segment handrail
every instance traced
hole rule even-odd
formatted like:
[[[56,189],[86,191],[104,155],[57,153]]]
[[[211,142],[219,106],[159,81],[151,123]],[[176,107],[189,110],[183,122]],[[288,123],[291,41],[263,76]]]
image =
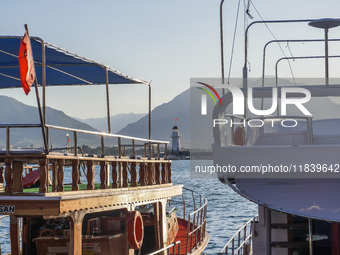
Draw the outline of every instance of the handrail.
[[[252,237],[252,233],[249,235],[248,236],[239,246],[234,253],[239,253],[241,249],[243,249],[245,245],[248,241],[250,242]]]
[[[262,75],[262,87],[264,87],[265,71],[265,64],[266,50],[268,45],[272,43],[277,43],[286,42],[288,46],[288,43],[303,42],[324,42],[324,39],[287,39],[282,39],[280,40],[274,40],[268,41],[265,45],[263,49],[263,58]],[[327,41],[331,42],[336,41],[340,41],[340,39],[330,39]]]
[[[146,157],[146,147],[145,145],[148,144],[148,158],[152,158],[153,153],[152,152],[152,144],[156,144],[157,146],[157,157],[159,160],[160,156],[160,152],[159,145],[164,145],[164,157],[167,158],[167,146],[169,143],[169,141],[154,140],[129,136],[114,134],[103,132],[91,131],[79,129],[70,128],[58,126],[46,124],[46,128],[50,128],[60,130],[71,132],[73,132],[74,142],[74,148],[78,148],[77,139],[77,133],[80,133],[100,136],[101,138],[101,152],[103,156],[104,154],[104,137],[110,137],[117,138],[118,140],[118,157],[125,156],[125,150],[122,151],[122,147],[123,147],[124,150],[126,145],[122,146],[121,139],[127,139],[131,140],[132,154],[134,157],[135,153],[135,148],[136,146],[135,141],[137,141],[144,142],[144,153]],[[75,156],[77,155],[77,150],[74,150]]]
[[[185,200],[183,195],[183,207],[184,219],[187,219],[188,224],[187,227],[187,236],[186,249],[186,254],[191,254],[195,245],[195,249],[201,244],[205,237],[206,228],[207,210],[207,199],[202,195],[190,189],[184,188],[182,189],[192,193],[193,206],[194,210],[193,212],[189,213],[187,217],[185,216],[186,204]],[[199,205],[196,206],[196,202],[195,195],[199,195]]]
[[[255,21],[249,24],[246,29],[245,33],[244,52],[245,52],[244,57],[243,80],[244,79],[243,83],[243,87],[246,88],[248,87],[248,79],[247,75],[248,69],[247,71],[248,52],[248,38],[249,30],[253,25],[258,24],[277,23],[290,23],[307,22],[314,21],[311,19],[306,19],[304,20],[267,20]]]
[[[6,128],[6,154],[9,154],[10,150],[10,128],[28,128],[37,127],[41,127],[41,124],[0,124],[0,128]]]
[[[177,247],[178,254],[177,252],[177,254],[180,255],[181,253],[181,243],[182,242],[178,241],[176,242],[175,242],[165,247],[154,252],[147,254],[149,255],[153,255],[160,254],[164,251],[168,251],[169,252],[168,254],[170,255],[171,250],[169,249],[173,247],[172,255],[176,255],[176,247]]]
[[[21,128],[36,127],[41,127],[41,124],[0,124],[0,128],[7,128],[5,127],[14,128]]]
[[[227,246],[228,248],[228,245],[232,242],[233,238],[234,240],[238,234],[247,226],[252,222],[253,222],[255,217],[253,218],[252,218],[242,225],[240,229],[239,227],[239,229],[229,240],[224,247],[223,249],[224,251]]]
[[[314,144],[314,137],[312,123],[313,116],[283,116],[279,115],[273,116],[261,116],[254,118],[243,118],[243,117],[232,114],[224,114],[224,116],[232,119],[237,118],[244,121],[245,122],[256,119],[257,120],[279,119],[283,117],[286,119],[301,119],[306,120],[307,126],[307,131],[309,143],[310,145]],[[231,136],[232,144],[234,144],[234,125],[231,125]],[[243,126],[243,144],[245,144],[245,130],[246,130]]]
[[[153,140],[144,138],[140,138],[129,136],[113,134],[108,133],[104,132],[89,131],[85,130],[70,128],[63,127],[52,125],[46,124],[45,126],[49,128],[73,132],[77,132],[87,134],[97,135],[111,137],[126,139],[141,141],[155,143],[167,144],[171,143],[169,141]]]
[[[295,61],[295,60],[306,59],[314,59],[327,58],[324,56],[302,56],[298,57],[283,57],[277,60],[276,64],[275,65],[275,84],[277,88],[278,86],[278,67],[279,63],[283,60],[287,60],[289,61],[291,59]],[[340,55],[335,55],[331,56],[328,56],[328,58],[339,58],[340,56]]]
[[[231,254],[233,255],[237,253],[239,255],[242,248],[248,243],[250,243],[247,241],[251,241],[252,235],[252,231],[251,224],[256,221],[257,216],[255,216],[248,221],[244,224],[239,229],[229,240],[223,248],[219,255],[225,254],[226,255],[228,254],[229,245],[231,244]],[[237,247],[235,251],[235,241],[237,238]],[[241,243],[241,233],[243,230],[243,234],[242,238],[243,240]],[[242,254],[244,254],[243,251],[242,249]],[[247,227],[250,225],[250,228]],[[247,232],[249,232],[248,236]]]
[[[188,216],[185,215],[186,209],[186,205],[188,205],[185,200],[183,193],[182,195],[183,215],[183,219],[188,221],[187,230],[187,240],[185,249],[186,253],[184,254],[193,254],[193,248],[197,248],[202,242],[205,237],[206,227],[207,205],[207,199],[202,195],[198,193],[193,190],[183,187],[182,189],[185,191],[191,192],[192,196],[193,203],[190,205],[194,208],[194,211],[188,214]],[[147,255],[153,255],[160,254],[164,251],[168,250],[170,255],[170,248],[173,247],[172,254],[175,255],[176,245],[178,245],[178,255],[180,255],[181,243],[178,241],[167,246]],[[194,195],[199,196],[199,202],[196,202]],[[170,201],[181,203],[179,200],[172,200]]]
[[[125,148],[127,146],[131,146],[132,150],[132,156],[135,156],[135,147],[144,146],[144,150],[146,150],[146,143],[148,146],[148,157],[152,159],[152,151],[154,151],[153,145],[157,145],[157,158],[160,159],[160,145],[164,145],[164,158],[167,158],[167,145],[171,142],[167,141],[155,140],[143,138],[122,135],[93,131],[78,129],[45,124],[45,126],[48,134],[48,128],[72,132],[73,132],[74,140],[74,145],[73,147],[74,151],[74,155],[77,156],[77,151],[78,150],[74,149],[79,147],[77,143],[77,133],[81,133],[85,134],[96,135],[101,137],[101,141],[102,155],[104,155],[104,137],[109,137],[118,138],[119,158],[122,154],[121,147]],[[6,128],[6,154],[10,154],[10,128],[37,128],[43,126],[40,124],[0,124],[0,128]],[[132,141],[132,145],[121,145],[121,139],[128,139]],[[144,142],[144,145],[135,144],[135,141]],[[52,147],[45,152],[47,153],[54,150]],[[144,152],[146,157],[146,151]]]

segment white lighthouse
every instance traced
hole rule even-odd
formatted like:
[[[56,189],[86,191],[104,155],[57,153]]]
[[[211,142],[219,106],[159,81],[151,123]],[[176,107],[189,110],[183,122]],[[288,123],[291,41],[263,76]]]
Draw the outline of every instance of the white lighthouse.
[[[175,125],[172,130],[172,136],[171,134],[172,142],[172,151],[181,151],[180,139],[180,135],[178,127]]]

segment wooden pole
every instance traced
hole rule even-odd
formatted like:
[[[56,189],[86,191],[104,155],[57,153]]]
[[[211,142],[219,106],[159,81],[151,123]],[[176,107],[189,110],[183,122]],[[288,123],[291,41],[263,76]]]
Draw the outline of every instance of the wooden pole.
[[[64,184],[63,186],[64,178],[64,169],[65,159],[58,159],[58,166],[57,181],[58,185],[57,183],[57,191],[59,192],[63,192],[64,190]]]
[[[85,214],[85,212],[81,212],[75,211],[71,213],[71,219],[72,217],[71,224],[71,232],[70,239],[69,254],[74,255],[81,255],[82,253],[82,224]]]
[[[161,203],[157,202],[153,204],[154,210],[154,228],[155,234],[156,250],[163,248],[161,242],[162,238],[161,234],[160,217],[160,213]]]
[[[11,254],[14,255],[20,255],[20,247],[19,228],[19,218],[18,218],[15,216],[10,216],[10,234],[11,250]]]
[[[149,88],[149,106],[148,121],[148,139],[151,139],[151,85],[150,83],[148,84]]]
[[[43,140],[44,144],[44,149],[46,154],[48,154],[48,149],[47,140],[45,132],[45,124],[43,120],[41,108],[40,101],[39,93],[36,79],[35,78],[34,85],[35,83],[36,98],[38,106],[39,115],[41,124]]]
[[[332,232],[331,239],[331,254],[334,255],[340,254],[340,246],[339,244],[340,240],[339,223],[335,222],[334,222],[332,223],[331,224],[331,234]]]
[[[87,190],[94,190],[95,188],[94,182],[95,170],[95,165],[93,160],[88,160],[87,163],[87,182],[88,182],[87,186]]]
[[[25,255],[29,255],[31,250],[32,241],[31,230],[31,217],[25,217],[21,220],[23,220],[23,224],[22,239],[22,254]]]
[[[42,99],[43,107],[42,105],[43,111],[43,122],[46,123],[46,58],[45,49],[45,45],[44,41],[40,42],[42,43],[42,90],[43,96],[42,94]],[[48,143],[48,134],[46,134],[46,137]],[[48,150],[48,147],[47,148]]]
[[[72,162],[72,191],[79,191],[79,183],[78,185],[79,181],[79,159],[73,159]]]
[[[23,185],[22,181],[23,175],[23,162],[15,161],[13,163],[12,173],[13,175],[13,184],[12,191],[15,192],[22,192],[23,190]]]
[[[40,166],[39,175],[40,186],[39,189],[39,193],[47,193],[48,191],[48,180],[47,182],[48,176],[48,160],[45,158],[41,158],[39,161]]]
[[[43,117],[42,111],[41,108],[40,99],[37,82],[37,78],[35,76],[34,85],[35,85],[36,97],[38,108],[41,125],[42,131],[43,140],[44,144],[44,149],[46,154],[48,154],[48,149],[47,140],[45,132],[45,123]],[[29,33],[27,24],[25,24],[25,28],[28,35],[29,37]]]
[[[109,92],[109,85],[108,70],[109,69],[105,68],[106,80],[106,89],[107,109],[107,113],[108,129],[108,133],[111,133],[110,115],[110,109]]]

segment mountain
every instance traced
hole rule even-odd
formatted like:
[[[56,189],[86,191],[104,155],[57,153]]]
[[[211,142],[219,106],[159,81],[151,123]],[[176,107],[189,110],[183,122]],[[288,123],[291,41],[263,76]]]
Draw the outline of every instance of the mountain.
[[[189,109],[190,107],[189,102],[190,94],[188,89],[167,103],[165,103],[153,109],[151,116],[151,124],[152,128],[151,131],[152,135],[151,138],[153,139],[170,141],[170,137],[172,132],[172,128],[174,125],[178,125],[181,136],[181,142],[182,146],[189,147],[190,137],[190,118]],[[127,126],[119,131],[118,134],[140,137],[148,137],[148,115],[135,122],[127,125]],[[174,120],[177,118],[177,121]]]
[[[191,143],[191,147],[202,149],[211,149],[211,145],[213,141],[212,122],[212,118],[208,115],[204,116],[200,115],[201,107],[200,97],[203,91],[193,88],[183,92],[168,102],[156,107],[152,112],[152,135],[152,139],[171,141],[172,128],[176,125],[179,129],[182,147],[189,148]],[[39,115],[36,107],[29,106],[21,103],[12,98],[4,96],[0,96],[0,106],[2,110],[0,113],[1,124],[11,124],[15,123],[24,124],[34,124],[39,123]],[[129,122],[137,119],[139,120],[129,124],[116,133],[124,135],[146,138],[148,137],[148,114],[139,119],[140,116],[136,114],[122,114],[113,116],[112,122]],[[340,118],[340,105],[327,98],[312,98],[310,102],[304,105],[312,113],[315,119],[336,118]],[[11,144],[15,146],[42,146],[41,131],[39,128],[34,128],[25,129],[25,134],[17,128],[11,128]],[[47,107],[47,123],[54,125],[80,129],[98,131],[90,125],[74,119],[60,111]],[[51,139],[53,147],[66,145],[66,131],[61,131],[51,130]],[[92,135],[83,135],[79,134],[78,141],[79,145],[85,144],[93,147],[100,145],[100,138]],[[4,146],[6,139],[6,132],[4,128],[0,130],[0,146]],[[207,112],[211,113],[214,106],[214,102],[208,98],[207,105]],[[301,115],[297,109],[288,109],[290,115]],[[112,139],[108,139],[104,141],[106,146],[112,146]],[[264,109],[268,109],[271,104],[271,100],[264,103]],[[95,122],[106,121],[106,119],[90,119]],[[260,101],[258,100],[255,109],[260,109]],[[73,141],[73,136],[70,131],[71,144]],[[190,125],[194,126],[190,133]],[[100,130],[106,130],[106,128],[101,129],[96,128]]]
[[[202,93],[200,90],[193,88],[183,92],[170,101],[155,108],[152,112],[152,139],[171,141],[172,126],[178,126],[181,137],[181,143],[182,147],[200,149],[206,150],[211,148],[213,141],[212,119],[211,115],[202,116],[200,113],[201,109],[201,104],[200,97]],[[312,113],[314,119],[319,119],[340,118],[340,105],[328,98],[313,98],[307,103],[303,105]],[[148,117],[146,116],[136,122],[128,125],[117,133],[121,134],[140,137],[147,137],[148,133]],[[289,116],[302,116],[301,111],[294,106],[288,106],[287,111]],[[212,113],[214,105],[213,100],[207,99],[207,112]],[[264,109],[269,109],[271,105],[271,99],[264,102]],[[260,100],[255,100],[254,107],[260,110]],[[230,129],[229,123],[223,128]],[[177,118],[178,122],[174,122],[175,118]],[[257,115],[252,118],[259,118]],[[190,124],[193,127],[190,131]],[[228,107],[230,113],[230,107]]]
[[[130,123],[136,122],[137,121],[141,118],[146,115],[145,113],[141,114],[130,113],[128,114],[121,114],[115,115],[110,117],[111,131],[112,133],[116,133],[120,130],[122,129]],[[106,132],[108,128],[107,125],[107,118],[105,117],[103,118],[98,118],[80,119],[76,119],[78,120],[89,125],[98,130]]]
[[[0,116],[1,124],[36,124],[40,123],[39,114],[36,107],[26,105],[12,98],[5,96],[0,96]],[[42,146],[42,137],[40,128],[10,128],[11,135],[10,138],[11,145],[17,147],[28,147],[32,145],[38,147]],[[47,122],[48,124],[93,131],[98,131],[87,124],[83,123],[68,116],[61,111],[48,107],[46,108]],[[54,147],[64,147],[66,144],[66,131],[54,130],[50,130],[50,136],[49,140],[51,145]],[[100,138],[91,135],[79,134],[78,137],[78,145],[86,144],[92,146],[96,146],[100,144]],[[6,136],[4,127],[0,132],[0,146],[5,146]],[[71,131],[70,134],[71,144],[73,141],[73,135]]]

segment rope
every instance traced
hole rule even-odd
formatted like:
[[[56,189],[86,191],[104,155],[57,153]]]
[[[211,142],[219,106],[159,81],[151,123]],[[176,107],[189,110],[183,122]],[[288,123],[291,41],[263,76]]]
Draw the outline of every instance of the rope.
[[[293,61],[295,61],[294,57],[289,45],[289,44],[288,40],[287,43],[286,47],[288,50],[290,54],[293,59]]]
[[[296,85],[296,83],[293,71],[291,65],[290,61],[288,59],[288,63],[291,74],[295,85]],[[257,13],[261,19],[263,22],[264,20],[259,12],[252,1],[250,0],[249,0],[251,4],[254,8]],[[273,33],[270,29],[268,25],[265,23],[264,23],[266,27],[275,40],[277,40],[276,36]],[[287,57],[282,48],[279,42],[277,42],[278,45],[282,53],[285,57]]]
[[[0,75],[13,79],[20,81],[21,80],[15,77],[11,76],[1,73],[0,74]]]
[[[231,54],[230,62],[229,66],[228,79],[227,84],[229,84],[231,71],[232,64],[234,51],[235,40],[237,28],[238,23],[238,19],[240,6],[240,0],[238,1],[238,5],[237,12],[235,25],[233,38]]]

